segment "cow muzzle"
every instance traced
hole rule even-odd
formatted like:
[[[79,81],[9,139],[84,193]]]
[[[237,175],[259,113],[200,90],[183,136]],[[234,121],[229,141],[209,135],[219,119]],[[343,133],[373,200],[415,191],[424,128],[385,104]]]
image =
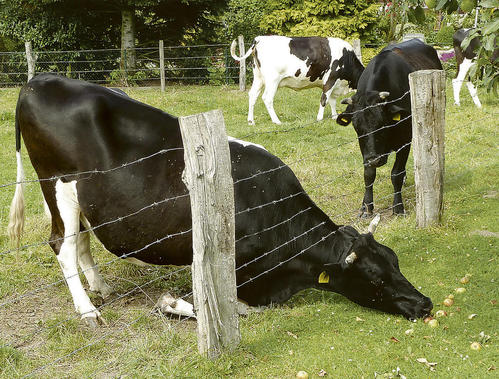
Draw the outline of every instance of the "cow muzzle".
[[[401,299],[397,300],[395,304],[399,311],[398,313],[402,314],[406,318],[411,321],[415,321],[419,318],[423,318],[431,314],[431,310],[433,309],[433,304],[430,298],[422,295],[418,300],[412,299]]]

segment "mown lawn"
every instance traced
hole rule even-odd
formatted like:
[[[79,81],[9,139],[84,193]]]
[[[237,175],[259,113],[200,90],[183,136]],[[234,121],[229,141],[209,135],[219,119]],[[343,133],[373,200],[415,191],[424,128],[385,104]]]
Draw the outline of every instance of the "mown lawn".
[[[449,84],[446,117],[446,162],[444,216],[441,225],[426,229],[415,228],[413,162],[410,158],[404,195],[407,217],[392,217],[387,209],[393,200],[389,175],[393,158],[379,171],[375,187],[375,205],[383,216],[375,238],[394,249],[399,256],[401,269],[407,278],[434,302],[434,311],[444,308],[449,316],[439,318],[439,327],[431,328],[420,320],[412,323],[400,317],[362,308],[339,295],[309,290],[299,293],[286,304],[240,319],[242,340],[236,351],[215,361],[208,361],[197,354],[195,321],[167,319],[152,310],[155,302],[164,290],[182,296],[190,292],[190,270],[176,267],[139,268],[120,261],[102,266],[101,271],[121,296],[106,304],[92,296],[95,305],[103,305],[102,311],[108,325],[95,330],[85,328],[74,313],[72,302],[54,254],[43,242],[49,238],[49,222],[44,215],[38,183],[26,184],[27,225],[22,244],[29,246],[19,251],[11,251],[5,232],[10,201],[14,192],[15,170],[14,114],[18,89],[0,90],[0,376],[6,378],[30,375],[37,377],[185,377],[290,378],[303,369],[316,378],[323,369],[330,378],[370,378],[377,374],[394,375],[397,368],[408,378],[439,378],[496,377],[498,363],[498,306],[499,164],[498,151],[499,103],[497,98],[480,92],[484,109],[477,110],[463,87],[461,108],[453,106]],[[366,231],[367,222],[356,218],[363,193],[362,162],[353,127],[340,127],[329,119],[315,124],[320,92],[313,90],[298,92],[280,88],[274,106],[284,125],[272,125],[260,99],[255,110],[256,126],[247,126],[247,95],[233,86],[169,86],[163,95],[158,89],[126,89],[130,96],[178,116],[193,114],[217,108],[223,109],[228,134],[263,145],[291,166],[315,202],[338,224],[352,224],[361,231]],[[93,240],[92,247],[101,265],[115,259]],[[465,294],[455,294],[454,305],[446,308],[441,302],[458,287],[466,287]],[[24,148],[26,177],[35,178]],[[481,350],[470,349],[471,342],[480,342]],[[427,364],[418,362],[421,357],[436,365],[430,368]],[[468,284],[458,282],[467,274],[471,276]]]

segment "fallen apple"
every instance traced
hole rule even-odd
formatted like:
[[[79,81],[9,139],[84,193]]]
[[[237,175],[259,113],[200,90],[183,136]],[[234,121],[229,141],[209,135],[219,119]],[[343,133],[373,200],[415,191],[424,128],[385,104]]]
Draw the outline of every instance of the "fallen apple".
[[[434,328],[438,327],[439,323],[438,320],[434,319],[432,319],[428,322],[428,326],[432,327],[430,328]]]
[[[425,317],[423,321],[424,321],[425,324],[429,323],[433,318],[430,316],[426,316],[428,317]]]
[[[448,307],[452,306],[454,302],[455,301],[451,298],[446,298],[443,302],[444,305]]]
[[[447,316],[447,312],[443,310],[438,310],[435,314],[436,317],[442,317]]]
[[[462,277],[460,280],[460,283],[463,284],[467,284],[469,282],[469,278],[468,276],[464,276],[466,277]]]
[[[454,295],[453,294],[449,294],[447,297],[447,298],[452,299],[454,299]]]
[[[461,294],[467,291],[466,290],[466,289],[462,287],[458,287],[460,288],[456,288],[455,291],[457,294]]]
[[[481,350],[482,347],[480,343],[478,342],[475,342],[471,343],[470,347],[472,350],[476,350],[477,351]]]
[[[307,372],[305,371],[300,371],[296,374],[296,378],[299,379],[308,379],[309,376]]]

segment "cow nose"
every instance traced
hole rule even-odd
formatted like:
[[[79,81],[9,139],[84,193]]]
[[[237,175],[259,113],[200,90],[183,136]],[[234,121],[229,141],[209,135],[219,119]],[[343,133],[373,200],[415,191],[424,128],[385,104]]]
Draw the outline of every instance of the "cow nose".
[[[424,317],[430,314],[432,309],[433,309],[433,304],[430,298],[429,297],[425,297],[419,302],[420,306],[420,312],[421,317]]]

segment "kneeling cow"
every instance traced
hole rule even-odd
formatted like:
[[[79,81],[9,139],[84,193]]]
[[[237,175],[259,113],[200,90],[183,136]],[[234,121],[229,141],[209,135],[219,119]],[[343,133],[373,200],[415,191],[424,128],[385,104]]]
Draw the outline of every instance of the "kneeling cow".
[[[111,253],[121,257],[129,256],[150,264],[188,265],[192,263],[191,219],[188,193],[181,179],[184,163],[181,135],[177,118],[137,101],[111,92],[100,86],[51,75],[40,75],[24,86],[20,93],[16,111],[16,146],[18,162],[18,182],[23,180],[20,150],[21,134],[41,184],[43,194],[52,214],[51,246],[57,256],[71,292],[76,309],[86,321],[96,324],[102,316],[89,299],[77,274],[79,262],[92,289],[106,296],[112,291],[101,277],[90,254],[86,229],[98,226],[92,231]],[[396,255],[391,249],[376,242],[371,233],[361,234],[351,227],[335,225],[310,199],[291,170],[278,159],[260,146],[230,139],[230,147],[235,193],[236,221],[236,273],[239,297],[250,305],[263,305],[284,302],[300,290],[311,287],[340,293],[359,304],[412,318],[424,317],[433,308],[430,299],[418,292],[400,272]],[[14,239],[19,238],[22,227],[22,185],[18,184],[12,206],[10,233]],[[147,156],[152,156],[129,165],[121,165]],[[88,173],[96,169],[107,172]]]

